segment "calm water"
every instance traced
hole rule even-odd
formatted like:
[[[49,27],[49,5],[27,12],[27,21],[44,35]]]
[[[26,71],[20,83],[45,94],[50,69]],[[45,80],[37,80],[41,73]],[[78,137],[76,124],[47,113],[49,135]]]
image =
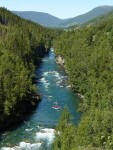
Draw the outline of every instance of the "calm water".
[[[69,111],[73,114],[74,118],[73,119],[75,123],[79,123],[78,122],[80,118],[80,113],[76,112],[77,109],[79,104],[79,100],[75,94],[73,92],[68,86],[67,79],[67,77],[63,70],[60,66],[56,64],[53,50],[51,48],[51,50],[48,56],[46,56],[43,60],[43,62],[40,67],[37,71],[37,75],[38,79],[37,88],[42,95],[42,100],[35,111],[33,111],[30,117],[23,123],[17,127],[12,129],[12,130],[5,132],[0,138],[0,150],[51,150],[51,145],[54,139],[55,135],[55,131],[54,129],[59,119],[64,106],[67,105],[69,109]],[[61,109],[59,109],[57,110],[53,108],[57,106]]]

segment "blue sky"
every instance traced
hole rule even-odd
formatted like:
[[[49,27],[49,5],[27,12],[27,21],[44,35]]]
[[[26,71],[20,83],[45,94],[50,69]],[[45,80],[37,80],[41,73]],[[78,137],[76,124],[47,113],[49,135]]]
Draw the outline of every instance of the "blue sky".
[[[113,7],[113,0],[0,0],[0,7],[5,7],[10,10],[27,11],[32,11],[45,12],[53,15],[60,18],[67,18],[74,17],[81,14],[85,13],[98,6],[107,5],[112,5]]]

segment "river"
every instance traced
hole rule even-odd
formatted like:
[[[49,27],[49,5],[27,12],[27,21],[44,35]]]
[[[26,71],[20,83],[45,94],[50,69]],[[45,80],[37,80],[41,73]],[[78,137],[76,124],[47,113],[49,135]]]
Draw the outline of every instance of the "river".
[[[16,127],[14,127],[1,135],[0,138],[0,150],[51,150],[51,146],[55,136],[55,131],[54,129],[57,124],[64,106],[67,105],[69,110],[72,114],[74,117],[73,116],[73,121],[77,124],[79,121],[81,115],[77,110],[78,106],[80,102],[78,97],[77,96],[69,87],[67,81],[67,77],[62,67],[55,63],[55,57],[53,49],[52,48],[48,55],[43,58],[42,63],[38,69],[37,69],[36,73],[38,80],[37,85],[37,89],[42,95],[42,100],[39,104],[36,110],[32,112],[32,114],[21,124]]]

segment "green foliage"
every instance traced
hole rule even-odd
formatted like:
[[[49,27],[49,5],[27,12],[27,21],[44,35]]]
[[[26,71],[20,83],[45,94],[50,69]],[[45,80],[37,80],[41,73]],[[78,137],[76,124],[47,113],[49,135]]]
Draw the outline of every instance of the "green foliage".
[[[56,33],[53,30],[47,29],[30,21],[25,21],[27,20],[22,19],[9,11],[3,8],[0,8],[0,129],[3,127],[10,125],[10,121],[15,122],[15,120],[17,120],[21,118],[28,109],[28,107],[30,111],[30,106],[32,105],[33,95],[35,91],[35,87],[33,83],[33,80],[35,76],[35,70],[41,59],[48,50],[48,49],[51,45],[51,41],[54,37]]]
[[[62,115],[56,130],[56,138],[53,144],[53,149],[56,150],[68,150],[72,148],[74,146],[75,142],[75,132],[76,130],[74,126],[71,122],[72,117],[67,108],[68,107],[65,107],[62,113]]]
[[[113,13],[110,13],[106,21],[106,17],[100,21],[90,26],[86,25],[85,26],[75,30],[67,31],[57,38],[54,44],[55,48],[56,55],[61,55],[65,60],[65,67],[68,73],[70,83],[74,91],[78,92],[84,95],[84,100],[80,108],[83,113],[81,120],[77,128],[76,137],[75,148],[80,146],[85,147],[89,146],[94,147],[100,147],[106,150],[113,149],[113,142],[112,144],[113,138],[113,99],[113,43],[113,28],[112,24],[113,22],[111,18],[113,17]],[[67,129],[70,131],[71,132],[69,128]]]

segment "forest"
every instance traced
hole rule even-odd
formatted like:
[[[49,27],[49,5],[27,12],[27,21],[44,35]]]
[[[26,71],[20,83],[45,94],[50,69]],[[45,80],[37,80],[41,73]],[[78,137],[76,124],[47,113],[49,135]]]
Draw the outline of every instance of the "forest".
[[[63,31],[59,30],[45,28],[37,24],[19,17],[4,8],[0,8],[0,131],[2,131],[10,125],[22,120],[27,111],[33,108],[32,104],[37,103],[34,99],[34,95],[37,90],[34,84],[35,74],[35,70],[39,65],[43,56],[47,53],[53,43],[55,51],[56,56],[62,56],[65,60],[65,66],[64,66],[67,71],[69,83],[74,91],[83,95],[84,97],[83,101],[80,105],[79,110],[82,114],[81,120],[77,126],[72,123],[72,117],[67,108],[65,108],[62,114],[61,118],[57,127],[56,138],[53,144],[53,150],[81,150],[85,149],[92,150],[96,148],[99,150],[112,150],[113,148],[113,18],[113,13],[110,13],[107,17],[98,19],[98,21],[94,21],[79,27]]]
[[[60,56],[65,59],[65,64],[64,66],[68,73],[69,83],[74,91],[83,95],[84,98],[82,104],[80,104],[79,110],[83,113],[79,124],[76,127],[71,121],[71,116],[66,107],[63,113],[60,121],[57,127],[58,131],[56,135],[56,139],[53,145],[55,150],[82,150],[86,148],[90,150],[94,148],[95,149],[102,149],[109,150],[113,149],[113,18],[113,13],[109,13],[109,14],[97,20],[96,19],[91,22],[80,27],[74,28],[70,30],[65,30],[64,33],[59,36],[54,42],[55,52],[57,56]]]
[[[40,64],[41,60],[42,57],[47,53],[49,48],[50,48],[52,39],[54,36],[54,31],[43,27],[42,26],[37,24],[30,21],[25,20],[17,16],[4,8],[0,8],[0,129],[1,131],[8,127],[8,126],[17,122],[23,119],[24,114],[26,114],[28,110],[31,110],[33,106],[37,104],[36,100],[34,99],[34,95],[36,91],[36,87],[33,83],[35,78],[35,73],[36,67]]]

